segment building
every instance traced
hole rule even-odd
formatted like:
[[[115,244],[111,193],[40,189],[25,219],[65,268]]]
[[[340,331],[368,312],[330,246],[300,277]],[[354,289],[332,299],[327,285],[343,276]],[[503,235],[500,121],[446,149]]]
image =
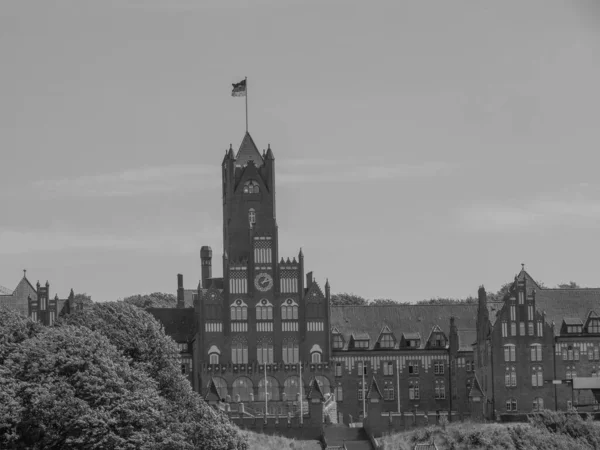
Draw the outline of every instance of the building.
[[[477,379],[480,387],[482,406],[475,409],[488,419],[500,414],[527,413],[541,409],[570,410],[575,406],[580,411],[593,411],[598,409],[596,396],[600,391],[600,306],[600,288],[552,289],[541,287],[522,267],[502,302],[488,302],[484,287],[479,288],[479,302],[477,316],[477,337],[474,349]],[[578,383],[587,387],[578,390]]]
[[[50,285],[48,281],[44,285],[40,285],[39,281],[33,286],[26,276],[26,270],[24,270],[23,276],[13,291],[0,286],[0,305],[4,305],[19,312],[35,321],[39,322],[45,325],[52,325],[59,315],[72,311],[83,306],[75,300],[72,288],[69,295],[66,299],[60,299],[57,294],[52,298],[50,294]]]

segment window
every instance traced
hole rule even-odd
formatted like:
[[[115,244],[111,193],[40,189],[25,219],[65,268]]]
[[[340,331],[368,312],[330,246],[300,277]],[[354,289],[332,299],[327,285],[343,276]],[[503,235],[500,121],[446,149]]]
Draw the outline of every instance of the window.
[[[531,304],[527,306],[528,316],[528,320],[531,321],[532,321],[534,317],[534,313],[533,304],[532,306]]]
[[[502,324],[502,337],[507,337],[508,335],[508,326],[506,321],[503,321]]]
[[[334,390],[335,400],[339,402],[343,401],[343,389],[341,385],[337,385]]]
[[[381,336],[380,343],[380,348],[393,348],[395,343],[393,338],[391,334],[384,334]]]
[[[184,375],[190,373],[191,373],[192,365],[192,358],[188,356],[183,356],[185,357],[181,357],[181,373]]]
[[[292,338],[287,338],[289,339],[284,339],[282,349],[282,359],[285,364],[294,364],[299,362],[299,345],[296,340]],[[337,363],[341,365],[341,363]]]
[[[541,344],[534,344],[530,346],[530,360],[536,362],[542,361],[542,348]]]
[[[510,317],[511,321],[516,321],[516,306],[514,305],[510,305]]]
[[[177,347],[179,351],[180,352],[188,352],[188,343],[177,342]]]
[[[273,363],[273,343],[266,340],[263,340],[257,344],[257,359],[259,364],[269,364]]]
[[[358,394],[357,396],[359,401],[362,401],[363,399],[363,394],[366,395],[367,388],[366,381],[364,383],[362,380],[358,382],[358,386],[357,391],[358,389]]]
[[[515,346],[512,344],[508,344],[504,345],[504,361],[507,362],[516,361],[516,355]]]
[[[220,350],[214,345],[212,346],[211,346],[208,352],[209,356],[209,364],[219,364],[220,352]]]
[[[300,388],[299,377],[295,375],[288,377],[284,382],[284,393],[287,400],[292,401],[296,401],[297,397],[300,392]],[[301,393],[304,394],[304,392]]]
[[[570,379],[578,377],[577,376],[575,368],[575,366],[567,366],[566,369],[566,379]]]
[[[248,364],[248,348],[247,344],[245,340],[238,340],[232,344],[231,350],[232,352],[232,364]]]
[[[256,214],[254,209],[252,208],[250,208],[248,214],[248,220],[251,228],[256,222]]]
[[[408,364],[408,373],[411,374],[415,375],[419,373],[419,361],[409,361]]]
[[[537,323],[537,335],[540,337],[544,336],[543,335],[543,323],[539,321]]]
[[[512,336],[516,336],[517,332],[516,322],[511,322],[511,334]]]
[[[354,348],[359,349],[368,349],[369,345],[369,341],[367,340],[354,340]]]
[[[244,194],[248,194],[259,193],[260,191],[259,186],[257,182],[253,180],[248,180],[244,185],[244,186],[243,190]]]
[[[420,399],[419,385],[419,381],[413,381],[409,382],[409,399],[412,400],[416,400]]]
[[[435,361],[437,362],[434,362],[434,374],[436,375],[440,375],[444,374],[444,363],[439,361]]]
[[[594,360],[600,360],[599,348],[598,347],[594,347]]]
[[[293,300],[289,299],[286,302],[282,304],[281,309],[281,316],[282,320],[298,320],[298,306]]]
[[[598,319],[592,319],[589,321],[588,328],[588,333],[592,333],[596,334],[600,333],[600,320]]]
[[[572,410],[572,402],[573,401],[569,400],[567,402],[567,409],[568,411]]]
[[[536,366],[532,368],[531,379],[532,388],[533,387],[542,387],[544,384],[542,367],[540,366]]]
[[[367,375],[367,366],[366,364],[362,362],[358,362],[357,365],[357,370],[358,376]]]
[[[343,374],[343,370],[342,363],[336,363],[335,366],[335,376],[337,377],[341,377]]]
[[[505,386],[508,387],[516,387],[516,371],[514,366],[510,367],[506,367],[505,374]]]
[[[471,361],[466,361],[466,372],[470,372],[471,370],[471,363],[472,365]]]
[[[312,352],[311,355],[311,362],[314,363],[321,363],[321,356],[322,356],[320,352]]]
[[[573,347],[571,346],[569,346],[567,352],[567,359],[571,361],[574,359],[574,354]]]
[[[40,309],[41,311],[45,311],[46,309],[46,301],[47,301],[45,297],[41,297],[40,300]]]
[[[238,299],[232,304],[230,308],[231,318],[232,321],[247,321],[247,310],[248,310],[247,306],[243,301]]]
[[[273,309],[272,304],[265,299],[262,299],[256,306],[256,320],[273,320]]]
[[[49,314],[49,324],[51,327],[54,323],[55,319],[55,311],[50,311]]]
[[[524,299],[525,293],[522,291],[518,293],[518,302],[520,305],[524,304]]]
[[[38,320],[37,315],[37,311],[32,311],[31,314],[31,320],[35,322],[39,321]]]
[[[279,385],[278,381],[274,378],[270,376],[264,377],[264,376],[259,380],[258,391],[258,401],[264,401],[266,394],[268,400],[279,401]],[[265,386],[265,381],[266,383],[266,389]]]
[[[333,337],[333,348],[336,349],[343,349],[344,343],[342,336],[339,334],[335,334]]]
[[[525,324],[524,322],[520,322],[520,334],[521,336],[525,336]]]
[[[253,383],[249,378],[245,377],[240,377],[235,379],[232,386],[232,392],[234,401],[238,401],[245,402],[250,401],[250,396],[253,392]]]
[[[515,399],[508,399],[506,402],[506,410],[509,412],[516,412],[517,410],[517,400]]]
[[[436,380],[434,390],[435,388],[435,398],[438,399],[446,399],[444,382],[443,380]]]
[[[534,336],[534,323],[532,322],[528,322],[528,335],[530,336]]]
[[[390,401],[395,399],[395,393],[394,386],[392,381],[385,381],[384,384],[384,393],[383,391],[384,396],[384,400],[386,400]]]
[[[392,376],[394,373],[394,366],[392,361],[384,361],[383,364],[383,375],[386,376]]]
[[[533,411],[540,411],[544,409],[544,407],[543,398],[538,398],[540,397],[533,399]]]

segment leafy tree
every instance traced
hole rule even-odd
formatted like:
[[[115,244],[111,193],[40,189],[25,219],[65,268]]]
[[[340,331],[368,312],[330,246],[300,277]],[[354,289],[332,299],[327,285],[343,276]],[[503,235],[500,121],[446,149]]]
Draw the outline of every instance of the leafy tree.
[[[373,306],[386,305],[397,305],[410,304],[408,303],[404,303],[395,301],[391,299],[385,298],[377,298],[379,299],[375,299],[368,304]]]
[[[366,299],[362,297],[352,293],[339,293],[331,295],[331,305],[336,306],[345,305],[366,306],[368,303]]]
[[[74,300],[78,303],[80,300],[83,304],[85,308],[89,306],[93,303],[91,297],[91,296],[86,293],[78,293],[74,295]]]
[[[245,439],[238,428],[232,425],[226,415],[211,408],[193,391],[189,382],[181,373],[177,348],[173,340],[164,334],[163,326],[144,310],[125,302],[113,302],[109,303],[96,303],[88,311],[77,311],[63,319],[66,323],[86,327],[101,333],[126,356],[131,358],[131,366],[142,370],[157,384],[158,391],[168,402],[171,416],[180,424],[181,431],[193,442],[195,447],[209,450],[226,449],[243,449],[248,448]]]
[[[166,293],[156,292],[146,295],[133,295],[125,298],[122,300],[126,303],[134,305],[144,309],[151,308],[175,308],[177,305],[177,300],[175,295]]]
[[[576,282],[572,281],[568,282],[570,283],[565,283],[559,284],[558,283],[557,288],[566,289],[577,289],[582,288]]]
[[[435,305],[458,304],[470,304],[478,302],[474,297],[468,297],[465,299],[441,298],[434,298],[427,300],[423,300],[416,303],[422,305]]]

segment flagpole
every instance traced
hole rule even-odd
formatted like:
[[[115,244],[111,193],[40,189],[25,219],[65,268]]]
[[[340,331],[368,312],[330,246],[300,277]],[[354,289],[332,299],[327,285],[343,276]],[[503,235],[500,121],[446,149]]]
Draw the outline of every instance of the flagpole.
[[[302,386],[303,388],[302,379],[301,367],[301,363],[299,360],[299,385],[300,393],[299,397],[300,405],[300,422],[302,425],[303,421],[303,403]]]
[[[265,416],[267,413],[268,406],[267,401],[268,403],[267,396],[267,377],[266,362],[264,365],[264,371],[265,389]]]
[[[246,99],[245,103],[246,109],[246,132],[248,132],[248,88],[247,77],[245,77],[246,90],[246,94],[245,99]]]
[[[363,407],[363,423],[366,416],[366,408],[365,389],[365,380],[364,376],[366,361],[363,361],[362,374],[362,387]]]

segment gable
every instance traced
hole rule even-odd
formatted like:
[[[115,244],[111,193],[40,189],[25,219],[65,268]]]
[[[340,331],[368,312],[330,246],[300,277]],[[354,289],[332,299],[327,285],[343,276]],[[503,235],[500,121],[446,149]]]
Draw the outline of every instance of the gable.
[[[236,155],[236,160],[235,164],[239,167],[243,167],[247,165],[249,161],[253,161],[255,166],[258,167],[262,166],[264,162],[262,157],[255,144],[252,138],[247,131]]]

